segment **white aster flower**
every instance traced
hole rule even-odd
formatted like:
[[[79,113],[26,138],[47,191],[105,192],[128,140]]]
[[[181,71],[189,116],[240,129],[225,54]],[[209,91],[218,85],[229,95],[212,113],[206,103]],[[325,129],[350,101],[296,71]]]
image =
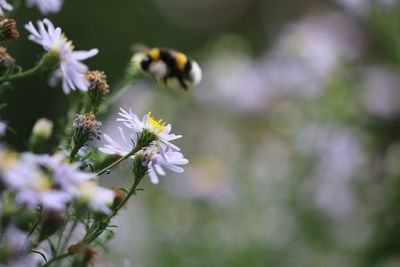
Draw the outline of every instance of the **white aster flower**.
[[[137,140],[137,135],[135,132],[131,133],[127,136],[124,132],[124,130],[120,127],[118,127],[119,132],[121,141],[119,142],[116,141],[106,134],[103,134],[103,137],[107,144],[104,144],[104,147],[98,149],[103,153],[113,155],[122,156],[120,157],[127,155],[134,147]],[[134,155],[130,157],[134,158]]]
[[[31,33],[28,38],[33,41],[41,45],[47,51],[55,51],[59,54],[60,62],[60,67],[53,73],[53,78],[61,78],[63,90],[67,95],[72,90],[78,89],[82,91],[87,91],[90,84],[85,78],[85,76],[89,68],[84,64],[81,61],[94,56],[98,53],[98,49],[92,49],[88,51],[80,50],[82,51],[75,51],[71,41],[68,40],[62,32],[60,27],[55,28],[52,22],[47,19],[38,22],[38,28],[37,30],[31,21],[24,27]]]
[[[11,5],[5,0],[0,0],[0,15],[4,15],[4,13],[3,9],[6,10],[11,11],[13,9],[12,5]]]
[[[51,13],[55,13],[59,12],[62,6],[63,2],[63,0],[27,0],[27,4],[30,8],[31,7],[35,5],[37,6],[41,13],[45,15]]]
[[[183,168],[176,165],[183,165],[188,164],[189,161],[185,158],[182,153],[175,151],[169,150],[163,153],[159,153],[156,146],[152,146],[144,149],[138,152],[136,156],[142,155],[145,159],[142,164],[148,167],[149,171],[149,175],[150,179],[153,184],[158,184],[159,180],[158,175],[165,176],[166,174],[163,168],[164,167],[178,173],[184,172]]]
[[[156,184],[159,182],[158,175],[164,176],[166,174],[163,167],[179,173],[185,171],[180,167],[176,165],[183,165],[188,164],[189,161],[178,151],[168,149],[164,151],[159,149],[155,142],[148,147],[146,147],[130,157],[133,158],[140,156],[143,160],[144,158],[143,165],[149,167],[149,176],[152,183]],[[120,133],[121,141],[119,142],[115,141],[109,136],[105,134],[103,139],[109,144],[105,144],[104,147],[100,148],[100,151],[106,154],[114,155],[123,156],[129,153],[134,147],[136,142],[137,136],[136,134],[132,134],[128,137],[125,135],[124,130],[120,127],[118,127]]]
[[[87,202],[89,207],[95,210],[100,211],[106,214],[110,214],[111,212],[110,208],[109,208],[112,204],[114,200],[115,193],[111,190],[103,187],[98,186],[96,182],[90,181],[81,185],[79,188],[79,196],[83,201]]]
[[[157,136],[157,145],[160,149],[165,151],[171,148],[177,151],[180,151],[180,148],[170,142],[170,141],[181,138],[183,135],[176,135],[171,133],[171,125],[169,124],[167,125],[161,120],[156,121],[151,115],[151,112],[143,116],[143,119],[141,120],[133,113],[131,109],[127,111],[121,108],[120,107],[121,113],[117,113],[122,117],[117,119],[117,121],[123,122],[127,127],[133,130],[133,132],[139,133],[145,129],[153,133]]]

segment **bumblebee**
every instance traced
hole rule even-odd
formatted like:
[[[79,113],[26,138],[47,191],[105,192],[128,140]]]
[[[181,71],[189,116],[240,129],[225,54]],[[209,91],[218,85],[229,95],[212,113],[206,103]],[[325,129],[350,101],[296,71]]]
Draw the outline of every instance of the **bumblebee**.
[[[189,93],[189,86],[196,86],[201,80],[202,76],[202,72],[198,63],[184,54],[173,50],[157,48],[148,49],[144,53],[142,47],[139,52],[134,56],[133,60],[143,72],[148,74],[156,80],[160,81],[166,88],[170,88],[167,83],[171,79],[176,79],[178,82],[181,88],[185,93]],[[136,50],[139,50],[137,47]]]

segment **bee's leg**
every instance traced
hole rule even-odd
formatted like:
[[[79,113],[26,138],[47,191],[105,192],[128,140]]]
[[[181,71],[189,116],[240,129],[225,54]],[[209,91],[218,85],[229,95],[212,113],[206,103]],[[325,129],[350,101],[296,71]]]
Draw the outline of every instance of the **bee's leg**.
[[[167,77],[163,77],[165,78],[161,78],[163,79],[161,80],[164,87],[171,90],[171,89],[168,84],[168,78]]]
[[[186,94],[192,95],[191,91],[189,90],[187,84],[182,80],[184,79],[178,79],[180,85],[183,92]]]

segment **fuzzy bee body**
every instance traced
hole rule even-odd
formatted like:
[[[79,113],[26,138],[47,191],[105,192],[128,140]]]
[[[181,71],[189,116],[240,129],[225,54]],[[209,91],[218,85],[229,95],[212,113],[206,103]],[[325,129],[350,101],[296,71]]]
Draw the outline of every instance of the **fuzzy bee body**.
[[[171,79],[176,79],[184,92],[189,92],[189,86],[195,86],[200,82],[202,74],[199,66],[197,62],[187,57],[185,54],[167,49],[153,48],[144,53],[138,53],[136,59],[135,59],[142,70],[157,80],[161,81],[165,87],[169,88],[167,83]]]

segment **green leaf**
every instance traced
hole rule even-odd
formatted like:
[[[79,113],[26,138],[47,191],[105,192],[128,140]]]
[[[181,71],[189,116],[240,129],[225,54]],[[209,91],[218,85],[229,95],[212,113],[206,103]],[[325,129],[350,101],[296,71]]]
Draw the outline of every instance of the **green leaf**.
[[[55,247],[49,238],[46,238],[47,242],[48,241],[51,251],[52,258],[53,257],[55,257],[57,253],[57,251]]]

